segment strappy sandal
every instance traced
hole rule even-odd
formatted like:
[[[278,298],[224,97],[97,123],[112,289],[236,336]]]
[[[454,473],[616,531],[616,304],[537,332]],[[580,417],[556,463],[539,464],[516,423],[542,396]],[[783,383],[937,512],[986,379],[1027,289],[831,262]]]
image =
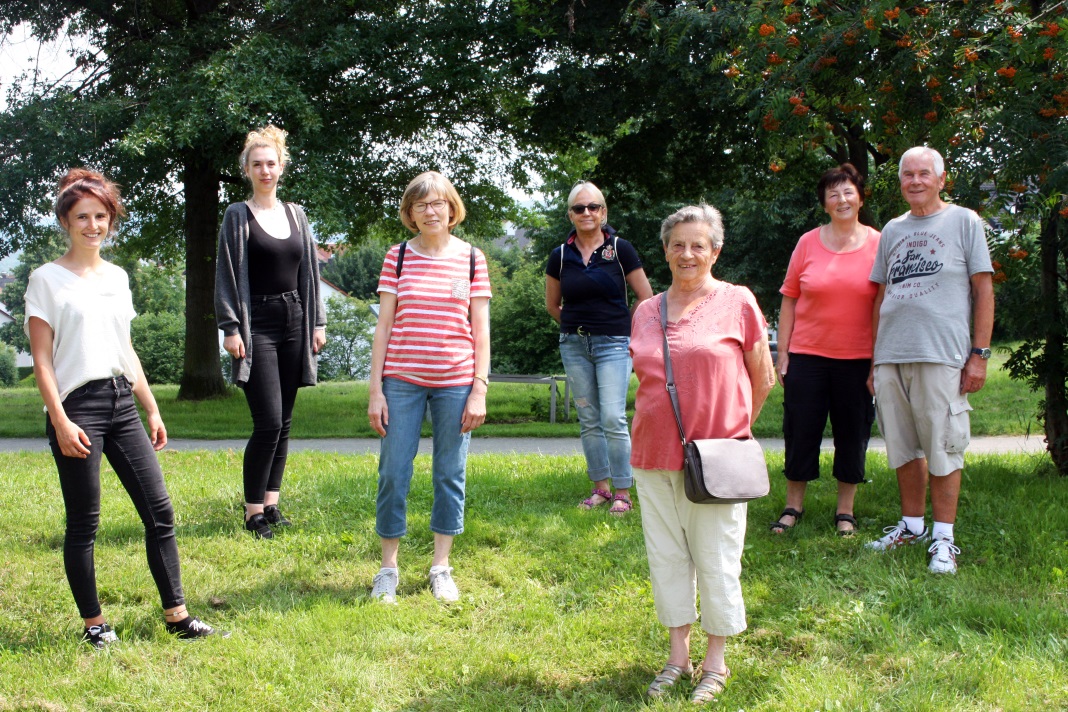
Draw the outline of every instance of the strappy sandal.
[[[647,689],[647,696],[654,698],[658,698],[663,696],[669,692],[671,688],[675,685],[681,676],[686,675],[692,677],[694,670],[691,662],[687,660],[687,664],[685,668],[674,664],[667,663],[662,670],[654,679]]]
[[[583,501],[579,506],[581,509],[590,510],[612,501],[612,493],[602,489],[596,488],[591,491],[591,496]],[[594,496],[599,496],[603,498],[601,502],[594,502]]]
[[[697,684],[694,688],[691,695],[691,703],[700,705],[715,700],[716,696],[724,691],[727,679],[731,674],[729,668],[723,673],[702,670],[702,673]]]
[[[836,513],[834,520],[837,535],[841,537],[851,537],[855,535],[859,528],[858,522],[852,514],[840,513]],[[842,529],[837,526],[841,522],[845,522],[850,524],[852,528],[850,529]]]
[[[801,520],[803,516],[803,512],[787,506],[780,514],[779,519],[780,520],[785,516],[791,516],[795,519],[793,524],[788,525],[780,521],[773,522],[769,528],[772,533],[781,534],[797,525]]]
[[[613,503],[608,513],[618,516],[623,515],[632,510],[632,503],[628,495],[616,493],[613,498]],[[617,508],[617,503],[622,503],[621,507]]]

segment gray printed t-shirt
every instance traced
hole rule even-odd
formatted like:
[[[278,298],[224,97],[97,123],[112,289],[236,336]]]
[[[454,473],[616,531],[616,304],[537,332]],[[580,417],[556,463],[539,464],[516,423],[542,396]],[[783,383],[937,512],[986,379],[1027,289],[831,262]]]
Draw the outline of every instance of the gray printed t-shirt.
[[[890,221],[884,228],[870,280],[887,286],[880,311],[874,354],[874,364],[927,362],[963,367],[971,351],[970,325],[972,313],[970,276],[983,272],[993,272],[982,221],[974,211],[955,205],[928,216],[918,217],[909,212]]]

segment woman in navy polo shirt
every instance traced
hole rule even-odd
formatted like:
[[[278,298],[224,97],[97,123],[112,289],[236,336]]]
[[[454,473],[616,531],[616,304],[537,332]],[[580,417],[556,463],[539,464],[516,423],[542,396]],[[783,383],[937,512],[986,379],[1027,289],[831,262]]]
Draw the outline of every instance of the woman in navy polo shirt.
[[[593,493],[579,506],[589,510],[611,501],[610,513],[622,515],[632,508],[629,492],[632,482],[630,459],[631,447],[625,409],[631,369],[629,350],[631,326],[627,286],[635,292],[638,303],[652,297],[652,290],[637,253],[630,243],[618,237],[607,223],[607,208],[603,194],[593,183],[581,181],[572,188],[568,198],[568,216],[574,227],[564,244],[553,251],[546,265],[546,310],[561,326],[559,340],[561,356],[574,396],[580,422],[582,443]],[[616,494],[608,489],[610,480]]]

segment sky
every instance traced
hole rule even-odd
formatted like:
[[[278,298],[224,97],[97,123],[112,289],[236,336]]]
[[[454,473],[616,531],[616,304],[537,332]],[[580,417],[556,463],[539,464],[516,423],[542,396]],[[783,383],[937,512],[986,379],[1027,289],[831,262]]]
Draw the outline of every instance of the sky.
[[[40,78],[46,81],[54,79],[73,68],[74,64],[68,53],[71,41],[67,36],[50,43],[42,44],[32,37],[26,25],[20,25],[9,35],[0,39],[0,109],[7,107],[8,91],[12,82],[19,74],[36,69],[40,74]]]

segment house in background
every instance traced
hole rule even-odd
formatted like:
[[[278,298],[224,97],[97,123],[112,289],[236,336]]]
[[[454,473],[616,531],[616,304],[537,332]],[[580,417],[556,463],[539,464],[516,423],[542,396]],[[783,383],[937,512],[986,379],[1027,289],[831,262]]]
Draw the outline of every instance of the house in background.
[[[19,367],[32,367],[32,361],[30,354],[20,351],[16,351],[16,365]],[[5,305],[0,302],[0,325],[16,322],[16,320],[8,311]]]

